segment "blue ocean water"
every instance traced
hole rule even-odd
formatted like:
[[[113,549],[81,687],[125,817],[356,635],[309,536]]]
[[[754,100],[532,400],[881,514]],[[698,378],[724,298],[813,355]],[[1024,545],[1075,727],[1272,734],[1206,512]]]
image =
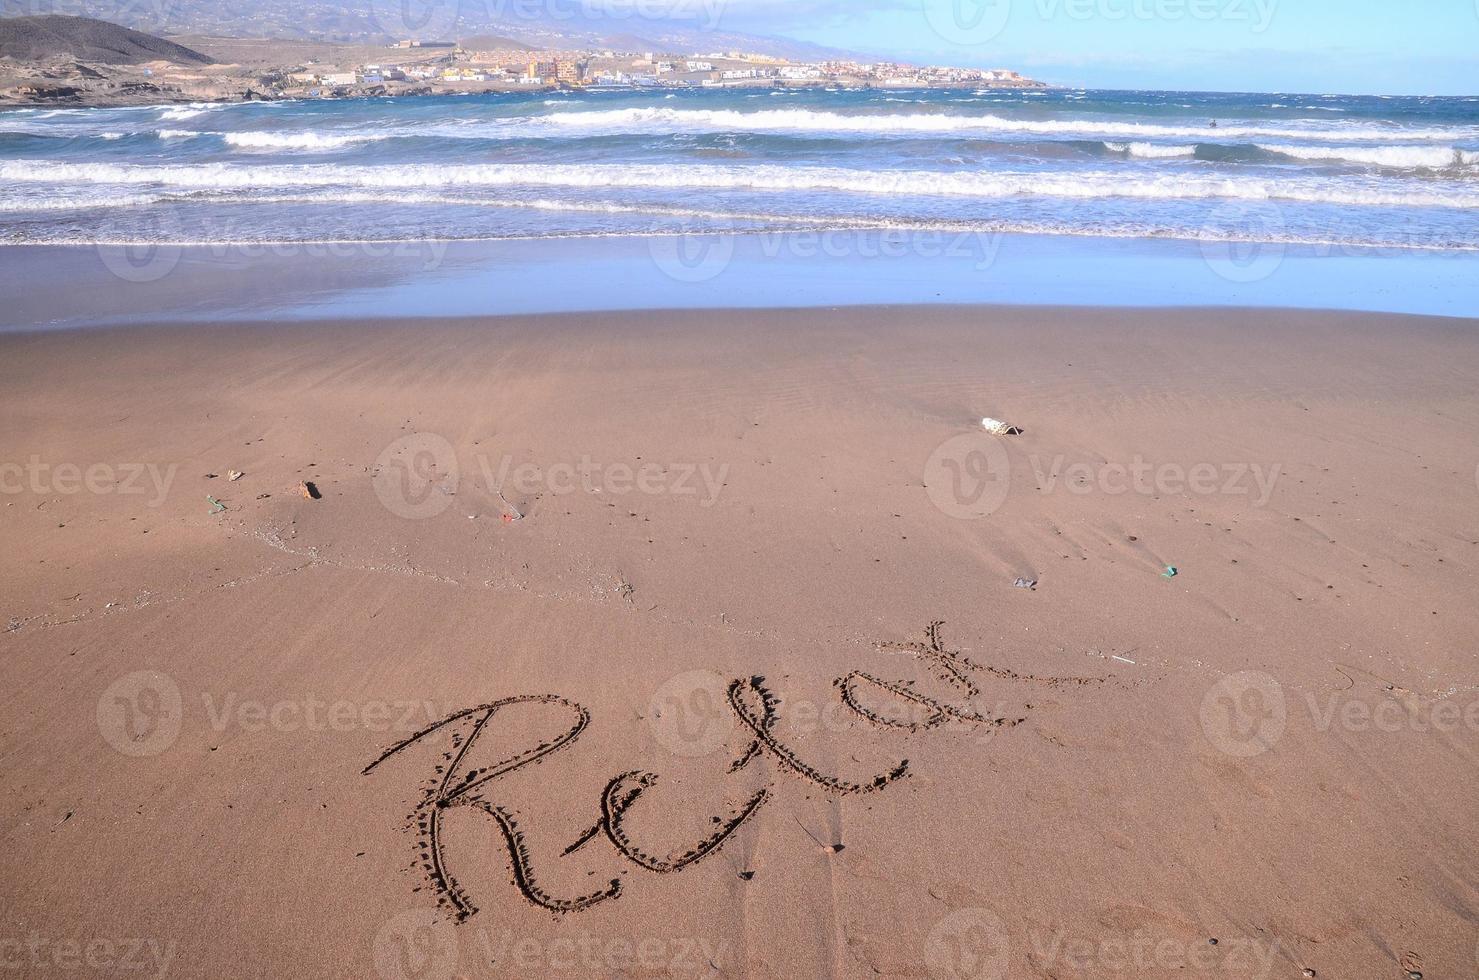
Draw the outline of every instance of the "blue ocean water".
[[[225,243],[520,239],[726,231],[789,232],[840,229],[907,229],[1439,250],[1479,250],[1479,99],[1069,91],[775,91],[765,89],[497,94],[479,96],[91,109],[0,110],[0,242],[45,244],[117,242]]]

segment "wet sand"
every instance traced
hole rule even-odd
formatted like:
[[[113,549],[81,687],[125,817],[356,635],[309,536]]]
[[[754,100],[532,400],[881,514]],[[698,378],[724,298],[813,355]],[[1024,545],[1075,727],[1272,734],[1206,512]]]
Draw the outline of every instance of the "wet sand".
[[[1479,580],[1479,323],[1322,312],[935,308],[592,314],[474,320],[141,327],[0,335],[1,629],[1,953],[28,976],[76,965],[83,975],[978,977],[1464,977],[1479,971]],[[985,435],[985,415],[1022,427],[1020,436]]]

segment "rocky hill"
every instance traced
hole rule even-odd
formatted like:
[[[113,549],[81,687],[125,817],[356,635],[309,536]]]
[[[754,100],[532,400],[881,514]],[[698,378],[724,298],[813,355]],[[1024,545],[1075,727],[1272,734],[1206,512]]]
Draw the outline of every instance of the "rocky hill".
[[[164,61],[185,65],[211,64],[211,59],[200,53],[161,38],[95,19],[69,16],[48,15],[0,19],[0,57],[28,63],[45,62],[63,58],[98,64],[133,65],[156,61]]]

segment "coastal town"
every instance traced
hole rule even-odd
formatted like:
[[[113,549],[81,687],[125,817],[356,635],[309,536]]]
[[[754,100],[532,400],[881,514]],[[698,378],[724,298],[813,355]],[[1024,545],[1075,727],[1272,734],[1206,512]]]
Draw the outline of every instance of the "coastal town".
[[[100,22],[69,18],[38,18],[40,40],[0,53],[0,104],[112,104],[404,96],[514,91],[775,88],[923,89],[927,88],[1030,89],[1047,86],[1011,70],[830,59],[806,61],[743,50],[692,52],[598,48],[546,49],[501,36],[488,35],[456,40],[403,39],[387,45],[178,35],[160,38]],[[84,28],[91,41],[69,37]]]
[[[555,88],[617,89],[827,86],[869,88],[999,87],[1004,88],[1032,88],[1045,86],[1014,71],[935,66],[922,67],[890,62],[865,63],[833,60],[802,64],[769,55],[734,51],[700,53],[592,51],[542,51],[521,47],[499,47],[495,40],[454,43],[402,42],[377,62],[353,65],[307,66],[286,75],[275,87],[308,96],[348,96],[376,90],[386,93],[419,86],[453,90]]]

